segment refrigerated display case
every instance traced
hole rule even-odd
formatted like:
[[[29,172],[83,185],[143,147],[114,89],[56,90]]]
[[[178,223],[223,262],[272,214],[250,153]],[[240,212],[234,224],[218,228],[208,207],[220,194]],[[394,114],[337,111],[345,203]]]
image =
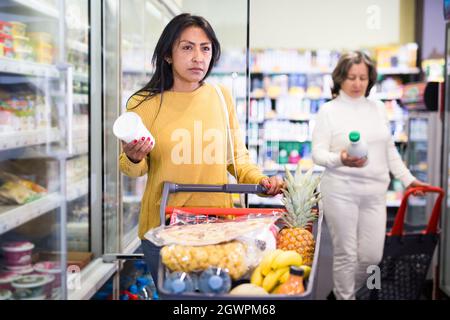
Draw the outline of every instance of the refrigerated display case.
[[[432,185],[440,185],[440,160],[441,136],[441,123],[438,113],[426,111],[420,112],[409,112],[408,126],[409,130],[407,158],[408,167],[413,175],[418,179]],[[409,200],[408,213],[406,219],[406,223],[413,227],[422,227],[426,225],[435,200],[432,195],[425,198],[414,197]]]
[[[450,296],[450,22],[447,22],[446,27],[445,64],[445,87],[443,131],[443,146],[441,155],[442,159],[441,184],[445,191],[445,195],[440,225],[441,229],[441,234],[439,246],[440,249],[439,254],[439,288],[448,296]],[[446,0],[446,8],[449,6]],[[446,15],[446,19],[450,19],[450,17]]]
[[[2,1],[0,15],[0,201],[0,243],[2,259],[0,264],[2,284],[2,289],[9,291],[12,299],[64,299],[67,295],[65,267],[67,263],[66,237],[67,191],[66,184],[67,180],[68,134],[66,120],[71,71],[69,66],[63,65],[64,57],[64,3],[60,1]],[[37,290],[28,291],[29,286],[33,286]]]

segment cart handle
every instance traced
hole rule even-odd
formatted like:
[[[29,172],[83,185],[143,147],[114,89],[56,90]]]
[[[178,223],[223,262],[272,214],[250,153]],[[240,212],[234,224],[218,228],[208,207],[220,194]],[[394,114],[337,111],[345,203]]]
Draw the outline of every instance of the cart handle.
[[[399,236],[403,235],[404,222],[406,211],[407,205],[407,201],[410,195],[415,192],[420,191],[427,193],[438,193],[439,195],[437,199],[433,208],[431,216],[426,229],[421,232],[424,234],[433,234],[437,233],[437,229],[439,218],[440,217],[442,200],[444,196],[444,191],[442,188],[430,186],[431,187],[425,186],[427,187],[416,187],[408,189],[404,195],[400,206],[397,212],[396,216],[392,230],[388,232],[388,236]]]
[[[263,186],[255,184],[228,184],[220,185],[198,184],[179,184],[168,182],[164,182],[161,200],[160,211],[160,224],[162,227],[165,223],[165,217],[166,209],[168,202],[169,195],[172,193],[181,192],[200,192],[223,193],[230,193],[263,194],[267,191]]]

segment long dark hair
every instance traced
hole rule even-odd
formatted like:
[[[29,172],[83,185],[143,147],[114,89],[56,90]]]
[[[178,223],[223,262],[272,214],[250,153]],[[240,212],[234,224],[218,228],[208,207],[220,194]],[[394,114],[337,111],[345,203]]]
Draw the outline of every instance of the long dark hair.
[[[350,69],[354,64],[358,64],[362,62],[366,64],[368,68],[368,75],[369,81],[368,86],[365,93],[365,97],[368,97],[371,89],[375,85],[377,78],[377,73],[376,68],[374,63],[368,55],[361,51],[355,51],[353,52],[344,53],[340,58],[337,65],[332,73],[333,84],[332,91],[333,98],[337,97],[341,88],[342,83],[347,79],[348,73]]]
[[[203,80],[210,74],[211,70],[220,57],[221,51],[220,44],[213,29],[209,23],[205,18],[187,13],[183,13],[173,18],[164,29],[156,45],[152,58],[152,64],[155,70],[153,75],[148,83],[134,94],[145,98],[136,105],[140,105],[143,101],[148,100],[156,95],[168,90],[173,86],[173,78],[172,65],[165,60],[171,58],[172,50],[176,40],[180,37],[182,32],[189,27],[199,27],[204,31],[211,42],[212,46],[212,58],[210,64]]]

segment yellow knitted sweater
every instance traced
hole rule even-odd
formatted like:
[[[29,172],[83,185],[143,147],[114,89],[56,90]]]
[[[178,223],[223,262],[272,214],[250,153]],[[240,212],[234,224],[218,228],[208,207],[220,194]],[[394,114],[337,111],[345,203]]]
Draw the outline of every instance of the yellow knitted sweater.
[[[125,153],[120,153],[120,169],[126,176],[137,177],[148,174],[147,184],[143,195],[139,220],[139,236],[142,240],[146,232],[160,224],[159,212],[163,183],[167,181],[183,184],[224,184],[228,181],[227,170],[234,175],[233,165],[227,165],[226,120],[220,98],[213,86],[206,83],[192,92],[174,92],[168,91],[163,93],[163,101],[159,112],[161,94],[136,106],[143,98],[136,95],[129,99],[127,110],[137,113],[155,138],[155,146],[148,156],[139,163],[135,164],[129,160]],[[250,162],[249,155],[239,131],[239,124],[231,96],[225,88],[221,87],[227,105],[234,149],[234,155],[239,183],[246,183],[257,184],[266,176],[262,174],[259,168]],[[205,207],[233,207],[232,195],[221,193],[177,193],[171,195],[168,206]]]

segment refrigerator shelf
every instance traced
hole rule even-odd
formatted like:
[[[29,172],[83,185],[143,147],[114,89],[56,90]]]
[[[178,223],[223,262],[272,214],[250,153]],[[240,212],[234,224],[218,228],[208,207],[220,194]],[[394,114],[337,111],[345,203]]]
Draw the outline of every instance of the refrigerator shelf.
[[[89,77],[88,73],[78,72],[74,72],[73,75],[73,80],[83,82],[87,82],[89,81]]]
[[[60,140],[60,131],[56,128],[51,128],[50,130],[44,129],[35,130],[29,131],[17,132],[17,131],[5,133],[0,133],[0,151],[18,148],[38,145],[47,143],[48,142],[54,142]]]
[[[4,205],[0,205],[0,234],[4,233],[28,222],[52,210],[57,208],[61,205],[62,201],[62,196],[57,193],[52,193],[32,202],[22,205],[10,206]]]
[[[9,58],[0,58],[0,72],[10,73],[14,74],[30,76],[36,76],[52,78],[59,78],[60,74],[59,70],[54,65],[44,64],[22,60],[18,60]]]
[[[416,67],[412,68],[407,68],[393,67],[391,68],[378,68],[377,70],[378,74],[383,75],[387,75],[406,74],[416,74],[420,73],[420,69]]]
[[[85,54],[88,54],[89,50],[88,49],[88,45],[85,43],[78,41],[72,40],[68,40],[67,42],[68,48]]]
[[[89,102],[89,98],[88,94],[74,94],[73,97],[73,103],[76,104],[88,104]]]
[[[56,7],[46,3],[44,1],[34,0],[12,0],[12,1],[25,7],[33,11],[38,12],[47,16],[55,18],[59,18],[60,14],[59,15],[59,11]]]

